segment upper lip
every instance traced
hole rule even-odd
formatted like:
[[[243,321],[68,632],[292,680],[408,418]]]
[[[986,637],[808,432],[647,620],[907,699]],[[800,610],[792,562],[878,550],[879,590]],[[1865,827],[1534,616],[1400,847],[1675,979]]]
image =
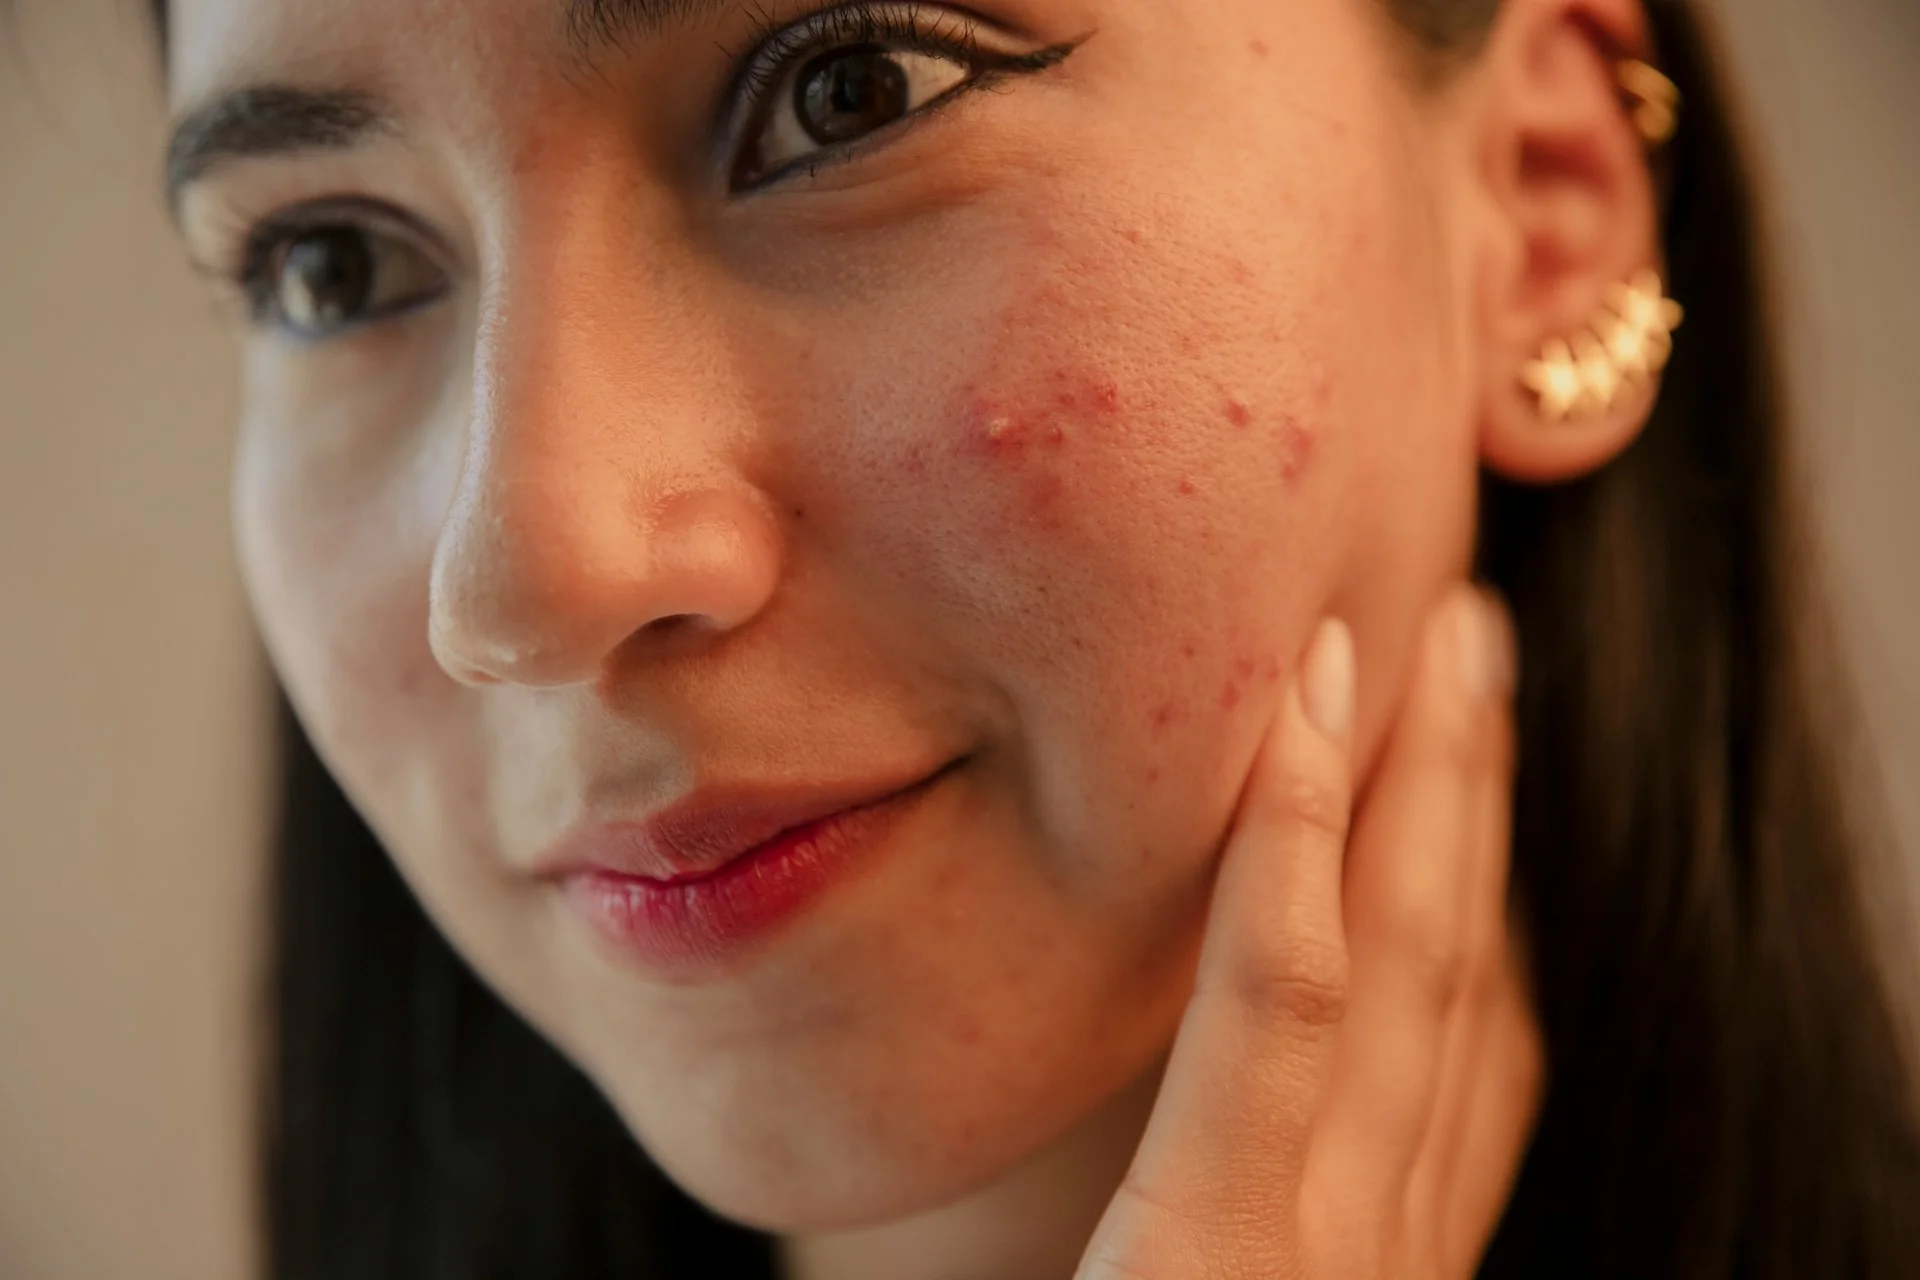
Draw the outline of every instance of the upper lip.
[[[716,784],[702,787],[641,821],[616,821],[582,824],[561,839],[540,862],[544,875],[600,871],[664,881],[700,878],[790,830],[850,810],[880,802],[929,781],[945,767],[932,770],[920,769],[909,776],[812,785]]]

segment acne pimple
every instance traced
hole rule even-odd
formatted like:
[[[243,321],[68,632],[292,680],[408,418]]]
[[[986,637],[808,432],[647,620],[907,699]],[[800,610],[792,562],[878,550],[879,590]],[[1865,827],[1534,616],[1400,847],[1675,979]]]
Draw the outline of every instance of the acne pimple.
[[[1193,658],[1196,652],[1195,647],[1192,643],[1183,643],[1180,648],[1182,655],[1187,658]]]
[[[1236,427],[1247,427],[1252,421],[1252,414],[1248,406],[1236,399],[1229,399],[1225,407],[1225,418]]]
[[[1317,449],[1316,436],[1297,419],[1289,415],[1283,418],[1277,433],[1283,482],[1290,486],[1296,485],[1312,463]]]
[[[1229,710],[1236,706],[1241,696],[1241,688],[1237,682],[1229,680],[1223,689],[1221,696],[1220,705],[1223,710]]]
[[[1196,491],[1195,485],[1190,478],[1183,477],[1178,483],[1177,487],[1177,492],[1183,495],[1193,495]]]
[[[1248,49],[1255,57],[1264,60],[1269,56],[1270,52],[1269,46],[1263,41],[1257,39],[1249,41]]]

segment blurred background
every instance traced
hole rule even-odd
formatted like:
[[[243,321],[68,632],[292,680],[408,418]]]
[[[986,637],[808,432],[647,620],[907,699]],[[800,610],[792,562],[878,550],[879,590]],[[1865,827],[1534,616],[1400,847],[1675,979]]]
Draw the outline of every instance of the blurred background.
[[[266,678],[234,576],[225,507],[234,364],[209,294],[186,270],[157,198],[163,99],[141,9],[129,0],[15,0],[16,20],[0,36],[0,622],[0,1278],[19,1280],[240,1280],[252,1254],[248,1117],[252,1018],[269,776]],[[1920,0],[1720,0],[1721,16],[1777,198],[1791,370],[1810,442],[1839,618],[1859,677],[1867,733],[1910,880],[1920,880],[1920,357]]]

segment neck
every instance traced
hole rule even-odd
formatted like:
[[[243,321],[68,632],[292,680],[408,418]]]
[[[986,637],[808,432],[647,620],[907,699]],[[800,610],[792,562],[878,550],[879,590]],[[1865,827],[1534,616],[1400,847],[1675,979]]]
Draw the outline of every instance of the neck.
[[[1165,1067],[1165,1058],[1056,1141],[994,1181],[949,1204],[897,1221],[855,1230],[783,1238],[777,1243],[784,1280],[1003,1280],[1011,1276],[1041,1280],[1069,1280],[1110,1199],[1121,1184],[1145,1128]]]

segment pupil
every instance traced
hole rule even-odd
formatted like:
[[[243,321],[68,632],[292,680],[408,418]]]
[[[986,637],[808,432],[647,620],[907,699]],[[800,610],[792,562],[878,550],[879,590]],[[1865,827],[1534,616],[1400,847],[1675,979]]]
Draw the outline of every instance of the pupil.
[[[335,325],[351,319],[364,308],[370,296],[374,263],[365,236],[349,227],[324,228],[301,236],[288,246],[282,266],[283,305],[289,319],[301,325]]]
[[[873,131],[908,114],[909,90],[906,73],[887,51],[877,46],[835,51],[820,58],[799,76],[796,89],[796,114],[803,128],[815,141],[824,144],[847,141]]]

